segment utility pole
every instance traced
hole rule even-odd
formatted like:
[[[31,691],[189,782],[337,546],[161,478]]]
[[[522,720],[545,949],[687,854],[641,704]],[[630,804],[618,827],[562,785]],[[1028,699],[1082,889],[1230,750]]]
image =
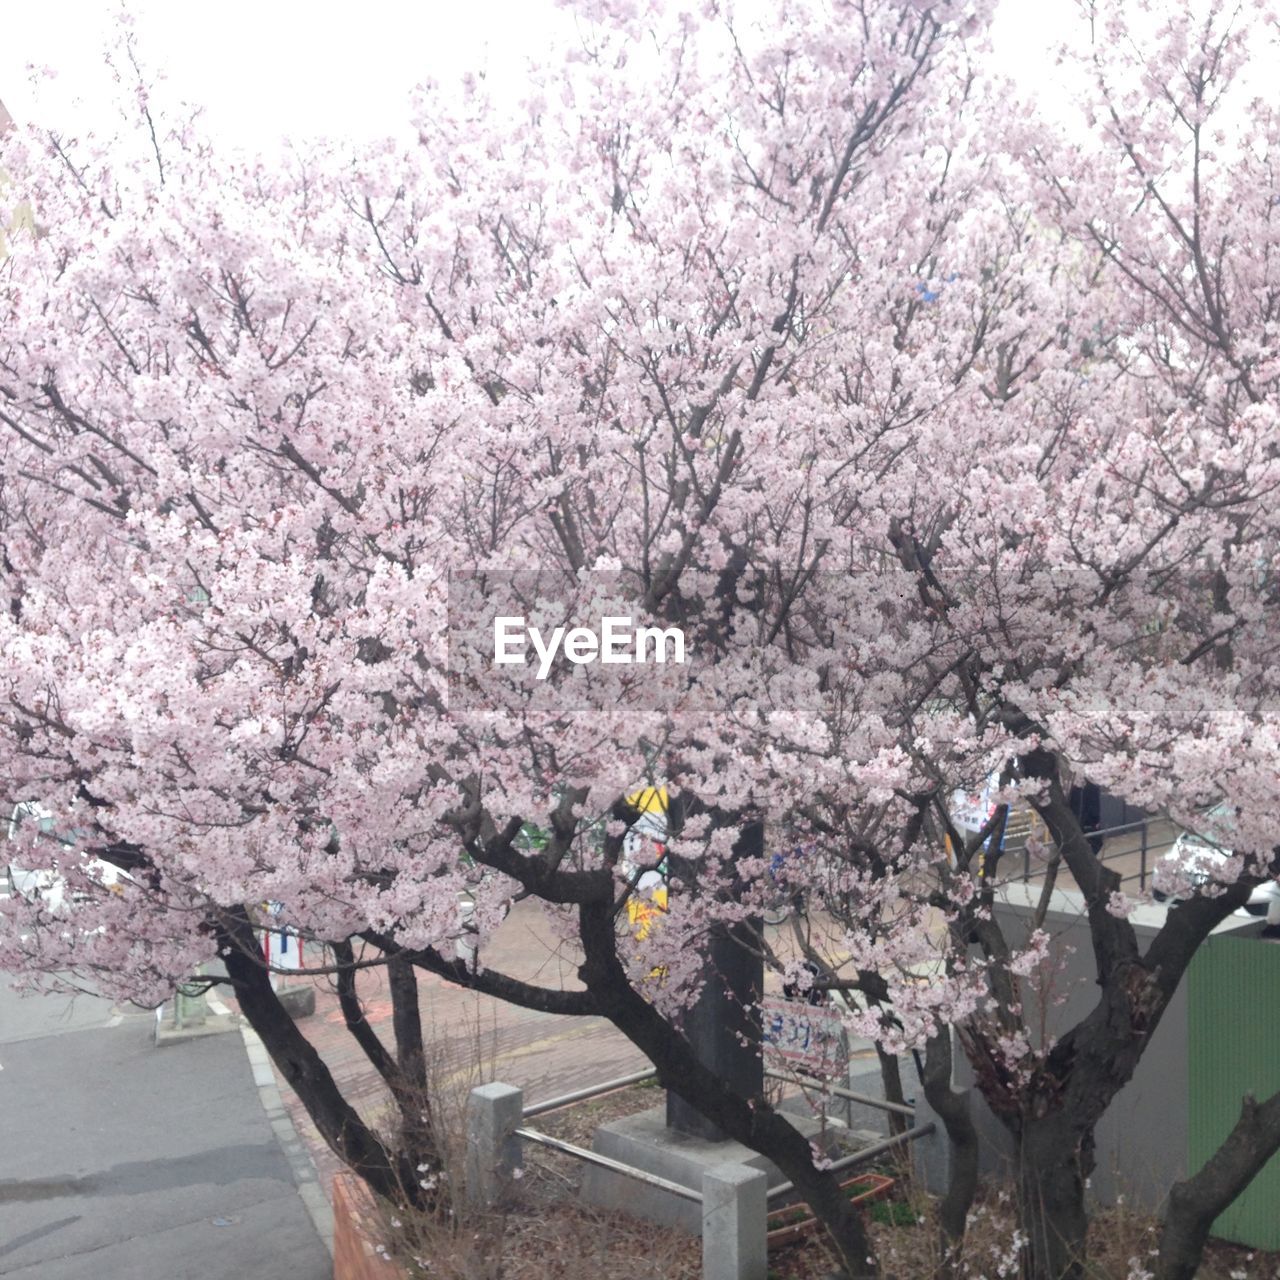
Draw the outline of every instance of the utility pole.
[[[760,1003],[763,995],[763,961],[749,923],[713,925],[704,959],[706,978],[697,1002],[686,1015],[684,1029],[700,1060],[735,1092],[747,1099],[763,1095],[762,1023]],[[725,1140],[728,1136],[675,1093],[667,1091],[666,1126],[676,1132],[713,1141]],[[764,856],[764,824],[754,818],[744,824],[733,848],[735,865],[740,859]],[[670,856],[671,876],[680,882],[680,892],[691,892],[697,876],[697,865],[677,856]]]

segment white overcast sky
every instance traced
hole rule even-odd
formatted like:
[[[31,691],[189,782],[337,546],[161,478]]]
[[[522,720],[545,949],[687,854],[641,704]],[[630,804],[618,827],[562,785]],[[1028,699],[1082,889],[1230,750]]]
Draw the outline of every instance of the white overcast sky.
[[[548,0],[343,0],[224,0],[198,5],[185,0],[138,0],[130,5],[143,58],[166,73],[169,91],[205,107],[209,130],[247,146],[269,145],[284,135],[370,138],[398,130],[407,119],[409,89],[427,77],[448,80],[461,71],[486,69],[494,82],[509,82],[519,75],[524,56],[546,44],[548,31],[569,19]],[[0,0],[0,97],[16,120],[78,130],[111,115],[111,83],[102,61],[120,8],[110,0]],[[1003,0],[996,31],[999,66],[1047,99],[1044,104],[1057,114],[1064,110],[1062,92],[1055,92],[1052,48],[1072,29],[1075,6],[1070,0]],[[58,73],[35,88],[28,65]]]

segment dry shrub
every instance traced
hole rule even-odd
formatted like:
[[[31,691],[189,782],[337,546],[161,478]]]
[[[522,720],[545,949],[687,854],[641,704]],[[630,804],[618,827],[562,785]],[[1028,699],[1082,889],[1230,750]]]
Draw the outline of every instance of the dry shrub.
[[[1155,1215],[1137,1210],[1121,1202],[1115,1206],[1097,1210],[1091,1219],[1089,1238],[1091,1276],[1127,1280],[1146,1280],[1154,1268],[1161,1224]],[[1198,1280],[1280,1280],[1280,1255],[1249,1249],[1223,1241],[1210,1240],[1197,1273]]]
[[[1159,1239],[1159,1219],[1153,1214],[1139,1211],[1122,1202],[1112,1207],[1095,1209],[1089,1226],[1087,1275],[1092,1280],[1149,1280]],[[1019,1275],[1021,1238],[1017,1227],[1015,1198],[1010,1187],[985,1184],[970,1215],[964,1254],[956,1273],[971,1280],[1008,1280]],[[913,1226],[871,1225],[871,1234],[881,1263],[883,1280],[944,1280],[935,1198],[913,1188],[909,1177],[903,1180],[903,1200],[910,1205],[918,1222]],[[1197,1280],[1280,1280],[1280,1255],[1251,1250],[1221,1241],[1209,1241]]]
[[[430,1210],[381,1209],[385,1241],[412,1280],[701,1280],[701,1241],[682,1232],[581,1205],[578,1195],[585,1166],[571,1157],[525,1143],[523,1175],[513,1182],[500,1212],[480,1212],[466,1205],[464,1193],[466,1099],[472,1088],[495,1078],[496,1034],[477,1024],[462,1047],[455,1038],[431,1061],[429,1099],[439,1141],[441,1167],[419,1170],[437,1196]],[[985,1184],[972,1211],[962,1260],[949,1277],[943,1265],[935,1199],[917,1187],[905,1156],[884,1169],[899,1179],[892,1221],[868,1223],[885,1280],[1011,1280],[1019,1274],[1021,1259],[1014,1195],[1007,1186]],[[1089,1230],[1089,1280],[1146,1280],[1158,1239],[1158,1220],[1122,1204],[1095,1212]],[[538,1118],[536,1128],[587,1147],[596,1126],[659,1103],[662,1094],[651,1086],[638,1084]],[[1212,1241],[1199,1274],[1202,1280],[1280,1280],[1280,1258]],[[769,1257],[769,1280],[826,1280],[835,1267],[835,1255],[820,1234]]]
[[[471,1088],[492,1078],[493,1054],[485,1042],[469,1061],[457,1054],[431,1064],[430,1101],[439,1139],[441,1169],[420,1170],[436,1197],[430,1208],[420,1210],[379,1207],[386,1246],[412,1280],[617,1280],[699,1280],[701,1273],[700,1241],[679,1232],[580,1205],[577,1198],[584,1166],[573,1158],[525,1143],[523,1172],[512,1184],[500,1211],[484,1212],[467,1205],[464,1192],[466,1100]],[[660,1094],[639,1085],[539,1118],[537,1126],[568,1140],[589,1146],[590,1134],[599,1123],[655,1104]]]
[[[429,1210],[383,1212],[383,1224],[392,1254],[400,1260],[411,1280],[574,1280],[698,1280],[701,1273],[700,1242],[678,1232],[578,1205],[576,1179],[564,1166],[574,1162],[553,1153],[527,1152],[522,1177],[513,1185],[501,1211],[483,1212],[467,1206],[463,1197],[447,1190]],[[449,1187],[461,1189],[461,1180],[449,1177]]]

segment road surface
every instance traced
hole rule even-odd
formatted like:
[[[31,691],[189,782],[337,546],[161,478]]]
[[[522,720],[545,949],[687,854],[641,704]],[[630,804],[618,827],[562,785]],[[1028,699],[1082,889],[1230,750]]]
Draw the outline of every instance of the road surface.
[[[152,1041],[153,1013],[114,1007],[91,996],[20,998],[0,974],[0,1276],[17,1280],[313,1280],[329,1280],[332,1263],[298,1195],[290,1170],[259,1099],[240,1033],[233,1032],[156,1049]]]

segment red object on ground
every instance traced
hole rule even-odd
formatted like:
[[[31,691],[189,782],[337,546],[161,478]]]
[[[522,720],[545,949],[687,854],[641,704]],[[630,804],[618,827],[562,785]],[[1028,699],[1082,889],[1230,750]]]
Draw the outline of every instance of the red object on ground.
[[[773,1249],[789,1244],[810,1234],[819,1225],[806,1203],[801,1202],[769,1213],[768,1218],[769,1223],[779,1222],[777,1226],[771,1226],[767,1233],[767,1248]],[[842,1182],[842,1188],[852,1191],[849,1202],[856,1204],[884,1198],[895,1184],[895,1178],[873,1173],[863,1173]],[[803,1215],[794,1220],[788,1220],[799,1213]]]

